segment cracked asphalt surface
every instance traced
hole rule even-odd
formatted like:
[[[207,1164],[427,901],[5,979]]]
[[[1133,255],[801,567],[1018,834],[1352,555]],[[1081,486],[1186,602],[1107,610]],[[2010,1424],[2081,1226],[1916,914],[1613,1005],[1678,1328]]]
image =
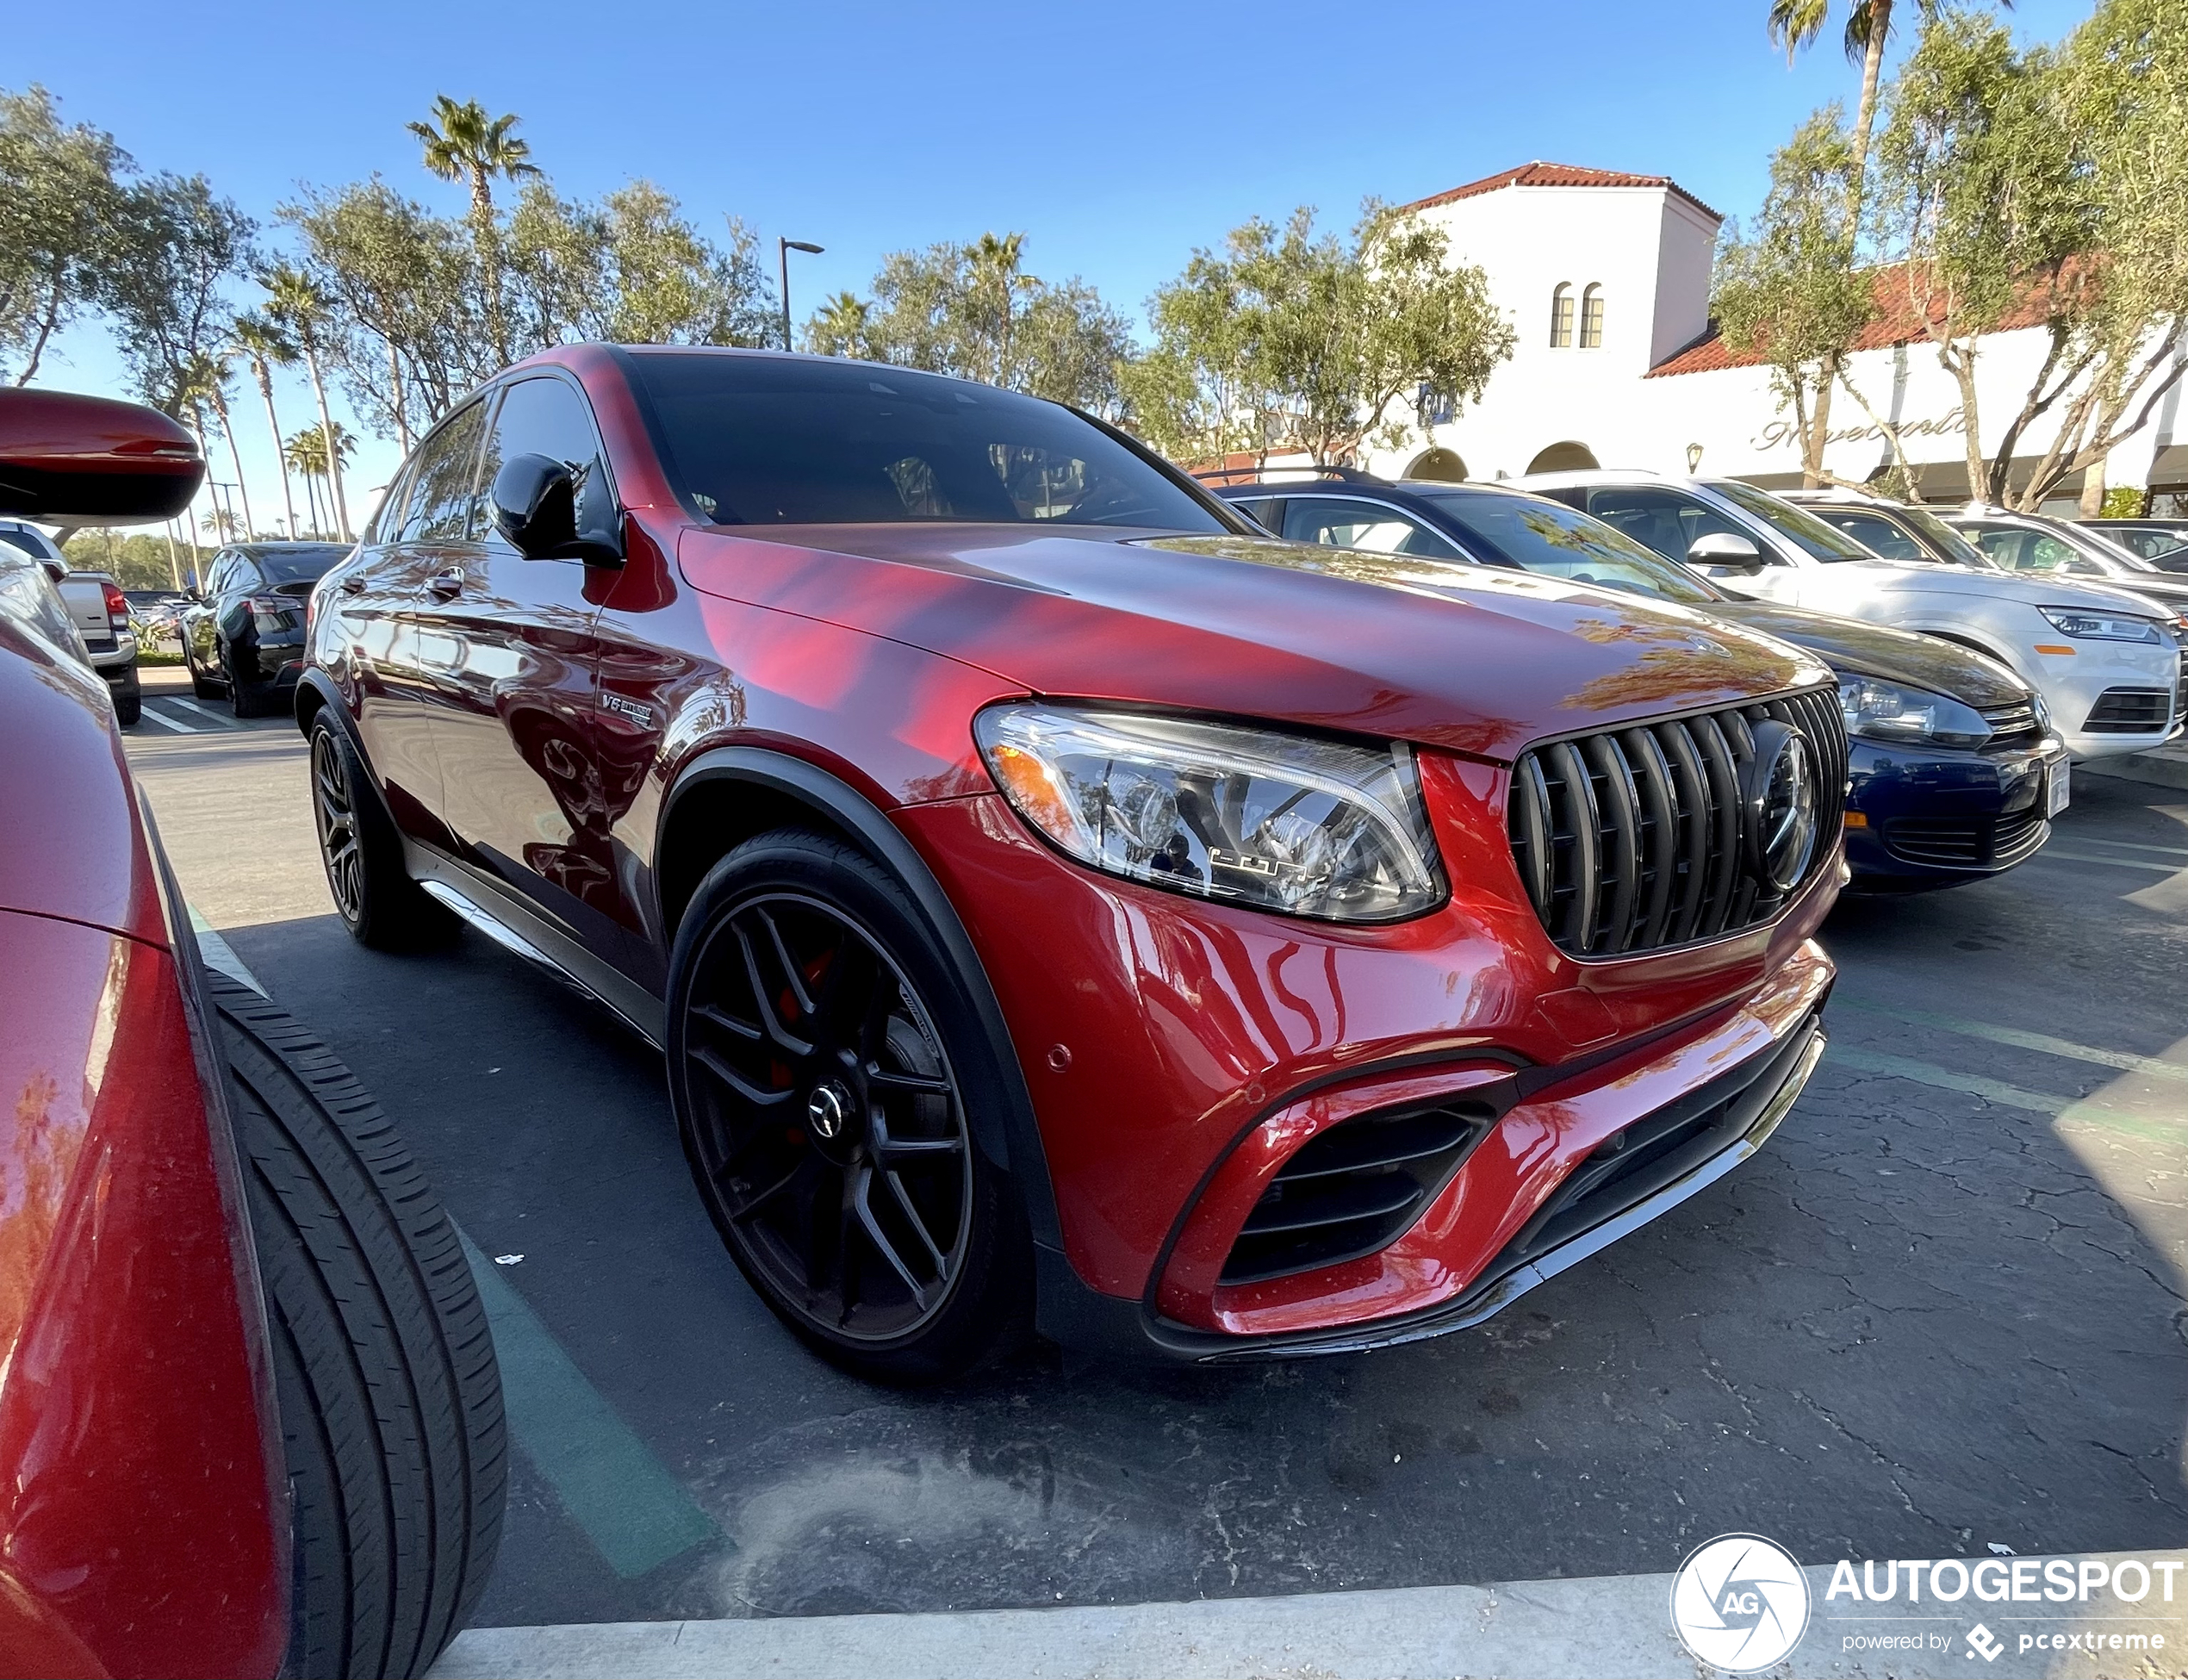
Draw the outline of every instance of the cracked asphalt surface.
[[[457,1219],[487,1254],[523,1254],[502,1276],[719,1534],[633,1579],[614,1573],[532,1460],[519,1454],[501,1562],[477,1619],[485,1625],[1116,1602],[1671,1570],[1697,1541],[1731,1528],[1767,1534],[1806,1560],[2188,1546],[2188,793],[2082,775],[2049,852],[1998,882],[1909,900],[1844,904],[1824,935],[1843,968],[1830,1058],[1766,1151],[1729,1179],[1471,1333],[1369,1356],[1217,1372],[1109,1369],[1041,1350],[961,1390],[909,1396],[861,1386],[805,1355],[748,1292],[692,1197],[653,1055],[582,1003],[473,935],[429,957],[389,958],[355,947],[329,911],[308,829],[301,743],[281,724],[133,734],[131,748],[186,892],[280,999],[322,1032],[398,1119]]]

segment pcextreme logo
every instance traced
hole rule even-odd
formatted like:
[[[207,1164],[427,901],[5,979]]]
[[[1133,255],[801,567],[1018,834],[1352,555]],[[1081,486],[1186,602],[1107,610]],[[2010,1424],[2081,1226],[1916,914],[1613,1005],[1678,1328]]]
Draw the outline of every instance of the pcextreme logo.
[[[1775,1543],[1756,1534],[1735,1534],[1713,1538],[1690,1554],[1674,1577],[1670,1598],[1671,1620],[1685,1647],[1699,1661],[1733,1675],[1756,1672],[1781,1662],[1799,1643],[1808,1625],[1811,1606],[1809,1585],[1796,1559]]]

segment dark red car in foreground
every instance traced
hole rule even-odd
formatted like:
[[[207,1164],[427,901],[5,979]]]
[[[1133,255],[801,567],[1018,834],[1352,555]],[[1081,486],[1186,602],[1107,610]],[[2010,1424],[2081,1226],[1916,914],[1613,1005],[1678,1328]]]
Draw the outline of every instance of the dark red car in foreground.
[[[0,544],[0,1677],[374,1677],[422,1674],[483,1588],[500,1533],[506,1463],[500,1389],[488,1328],[454,1229],[384,1117],[326,1048],[260,992],[207,968],[121,751],[113,703],[35,559]],[[130,405],[40,391],[0,391],[0,513],[142,520],[183,509],[204,470],[196,446],[171,419]]]
[[[1816,1063],[1831,965],[1810,938],[1839,889],[1845,740],[1831,675],[1809,655],[1717,620],[1554,579],[1271,541],[1125,436],[1060,406],[892,366],[755,352],[581,346],[520,364],[461,404],[417,450],[354,557],[320,583],[299,701],[334,896],[360,938],[401,943],[463,917],[575,981],[667,1051],[672,1102],[699,1192],[750,1282],[799,1335],[852,1368],[904,1378],[961,1371],[1036,1325],[1060,1339],[1209,1360],[1368,1347],[1467,1325],[1729,1171],[1768,1135]]]

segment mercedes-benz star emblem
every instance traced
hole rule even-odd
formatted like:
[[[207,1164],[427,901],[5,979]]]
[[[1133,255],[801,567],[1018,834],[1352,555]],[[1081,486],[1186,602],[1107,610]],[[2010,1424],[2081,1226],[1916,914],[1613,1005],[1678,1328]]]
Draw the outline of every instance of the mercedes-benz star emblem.
[[[1806,875],[1819,840],[1816,779],[1811,751],[1801,732],[1781,721],[1768,719],[1752,725],[1754,752],[1742,770],[1745,866],[1756,882],[1781,893],[1791,891]]]
[[[814,1088],[807,1101],[807,1120],[813,1133],[824,1141],[833,1141],[842,1133],[847,1117],[848,1106],[843,1095],[832,1083]]]

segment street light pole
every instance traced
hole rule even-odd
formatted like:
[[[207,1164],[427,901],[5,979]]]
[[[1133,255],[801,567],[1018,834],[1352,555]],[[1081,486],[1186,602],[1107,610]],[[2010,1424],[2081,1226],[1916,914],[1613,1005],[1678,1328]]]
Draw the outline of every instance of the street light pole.
[[[792,314],[789,289],[787,253],[792,249],[811,254],[822,254],[825,248],[811,243],[778,237],[780,287],[781,316],[785,350],[793,349]]]

